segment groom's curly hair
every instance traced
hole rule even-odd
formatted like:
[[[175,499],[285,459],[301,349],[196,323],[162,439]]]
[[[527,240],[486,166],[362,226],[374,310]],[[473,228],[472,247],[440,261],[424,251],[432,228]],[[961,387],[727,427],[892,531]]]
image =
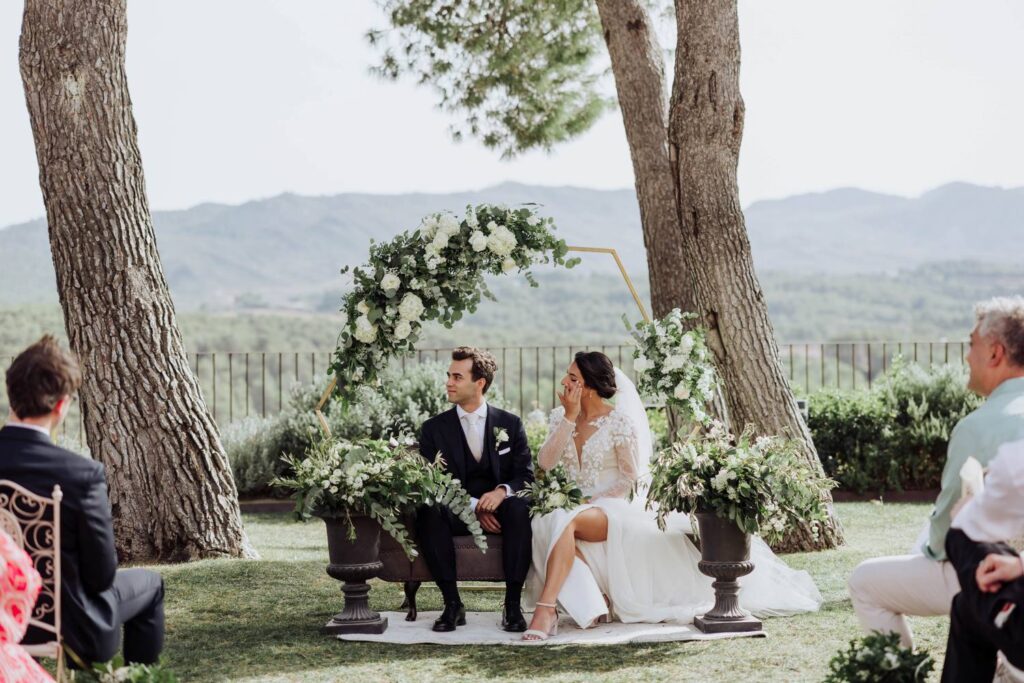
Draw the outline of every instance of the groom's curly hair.
[[[461,346],[452,350],[452,360],[460,361],[470,359],[472,363],[471,375],[474,382],[482,378],[486,381],[482,392],[486,393],[490,387],[497,369],[497,362],[493,355],[487,351],[476,347]]]

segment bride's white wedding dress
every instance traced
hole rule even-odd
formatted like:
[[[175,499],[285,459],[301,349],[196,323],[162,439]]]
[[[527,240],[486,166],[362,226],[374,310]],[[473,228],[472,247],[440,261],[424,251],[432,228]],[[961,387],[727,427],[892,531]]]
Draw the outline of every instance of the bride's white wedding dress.
[[[666,531],[659,530],[652,512],[644,510],[644,502],[627,500],[637,478],[645,471],[649,455],[641,460],[638,429],[648,429],[646,424],[634,425],[637,418],[618,408],[591,424],[597,428],[577,454],[573,436],[575,426],[564,418],[564,408],[558,407],[551,414],[547,438],[540,452],[544,461],[561,463],[591,502],[571,510],[558,510],[533,520],[532,565],[527,580],[527,601],[532,606],[541,593],[550,549],[574,516],[594,506],[604,511],[609,522],[606,542],[577,542],[578,555],[558,598],[560,606],[584,629],[606,612],[617,621],[653,623],[667,621],[688,623],[711,608],[714,602],[712,580],[697,569],[700,552],[686,535],[691,528],[686,515],[672,514]],[[751,557],[756,569],[741,580],[740,605],[759,617],[788,615],[817,610],[823,599],[808,573],[788,568],[759,537],[752,538]]]

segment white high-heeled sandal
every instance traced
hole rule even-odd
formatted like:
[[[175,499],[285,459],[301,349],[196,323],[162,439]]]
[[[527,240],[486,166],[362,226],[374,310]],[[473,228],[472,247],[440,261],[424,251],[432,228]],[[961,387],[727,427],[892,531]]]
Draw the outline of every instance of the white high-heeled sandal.
[[[522,640],[526,642],[541,642],[547,640],[549,637],[557,635],[559,618],[557,604],[536,602],[536,606],[543,607],[548,607],[555,610],[555,618],[550,628],[547,632],[537,629],[528,629],[523,634]],[[526,636],[533,636],[535,637],[529,638]]]

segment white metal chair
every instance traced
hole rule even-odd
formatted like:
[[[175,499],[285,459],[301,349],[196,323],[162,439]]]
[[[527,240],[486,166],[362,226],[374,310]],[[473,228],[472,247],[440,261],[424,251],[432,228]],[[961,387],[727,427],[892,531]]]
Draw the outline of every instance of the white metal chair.
[[[24,646],[31,656],[56,659],[57,664],[57,681],[65,680],[65,659],[61,628],[61,595],[60,508],[62,492],[59,486],[54,486],[51,498],[36,495],[11,480],[0,480],[0,526],[31,558],[42,579],[42,586],[28,624],[50,635],[52,639],[44,643]]]

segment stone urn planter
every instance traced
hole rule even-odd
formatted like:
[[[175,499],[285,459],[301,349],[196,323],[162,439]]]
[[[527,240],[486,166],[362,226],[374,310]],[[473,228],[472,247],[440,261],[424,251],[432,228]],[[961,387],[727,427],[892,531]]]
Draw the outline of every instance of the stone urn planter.
[[[714,578],[715,604],[709,612],[695,619],[695,625],[701,632],[710,633],[761,631],[763,624],[740,607],[738,598],[739,584],[737,579],[750,573],[755,566],[750,561],[750,535],[742,531],[735,523],[712,512],[697,512],[697,517],[700,534],[701,560],[698,565],[699,570],[706,575]]]
[[[343,582],[341,589],[344,595],[344,608],[321,629],[321,633],[333,635],[342,634],[381,634],[387,629],[388,620],[369,608],[369,595],[371,588],[366,581],[378,575],[383,567],[380,557],[380,540],[381,528],[375,520],[363,514],[351,514],[350,518],[357,537],[353,542],[348,539],[349,523],[345,516],[319,515],[325,522],[328,542],[329,564],[326,571],[329,576]]]

